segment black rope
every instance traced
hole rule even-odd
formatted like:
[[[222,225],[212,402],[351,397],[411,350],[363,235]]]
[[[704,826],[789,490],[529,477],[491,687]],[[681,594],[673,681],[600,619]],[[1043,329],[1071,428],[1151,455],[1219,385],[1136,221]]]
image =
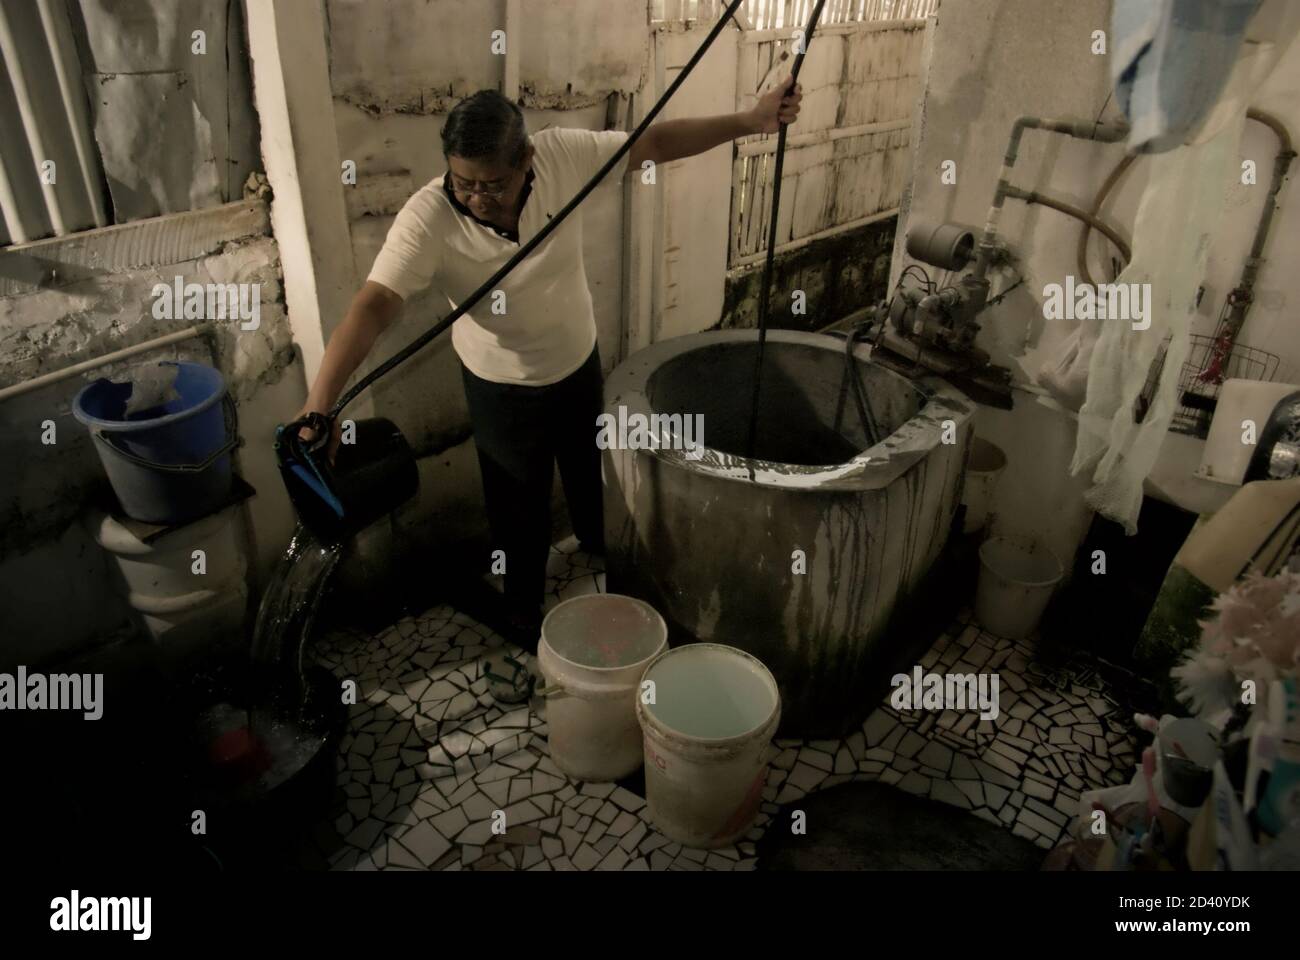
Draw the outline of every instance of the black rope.
[[[788,126],[782,121],[779,126],[767,247],[761,284],[758,324],[759,332],[752,391],[746,456],[751,460],[754,455],[769,306],[770,288],[774,262],[780,194]],[[818,0],[805,29],[802,47],[793,64],[789,92],[793,93],[804,60],[826,0]]]
[[[863,384],[854,351],[858,337],[865,330],[860,326],[856,325],[845,333],[844,366],[833,429],[836,433],[840,432],[846,395],[851,385],[856,408],[864,433],[866,446],[870,447],[880,440],[880,431],[869,401],[868,393]]]
[[[345,407],[365,388],[406,360],[442,333],[456,320],[496,287],[504,277],[550,235],[622,159],[686,79],[744,0],[731,0],[730,4],[698,49],[662,96],[621,147],[559,213],[551,220],[495,273],[448,315],[393,356],[370,372],[344,394],[328,414],[328,419],[333,422]]]

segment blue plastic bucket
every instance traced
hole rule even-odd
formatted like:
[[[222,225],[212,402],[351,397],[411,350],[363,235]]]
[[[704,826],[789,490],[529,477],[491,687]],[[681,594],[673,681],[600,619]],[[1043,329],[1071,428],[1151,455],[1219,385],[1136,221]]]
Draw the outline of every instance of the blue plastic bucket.
[[[134,390],[133,384],[99,379],[80,390],[73,403],[73,415],[90,429],[94,444],[115,493],[125,513],[133,519],[154,524],[174,524],[200,518],[223,506],[229,498],[232,478],[230,452],[238,442],[234,413],[221,372],[204,364],[168,361],[161,365],[178,368],[174,386],[177,397],[154,407],[125,415],[126,406]]]

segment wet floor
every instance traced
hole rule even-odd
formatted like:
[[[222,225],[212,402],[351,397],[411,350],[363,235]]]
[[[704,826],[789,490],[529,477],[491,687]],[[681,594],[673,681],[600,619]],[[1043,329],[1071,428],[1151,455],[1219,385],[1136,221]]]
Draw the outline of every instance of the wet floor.
[[[373,634],[349,631],[332,634],[318,647],[318,657],[339,677],[358,677],[366,701],[355,706],[337,759],[334,808],[296,848],[303,866],[341,870],[747,870],[759,868],[758,844],[784,805],[823,789],[851,782],[879,783],[950,806],[1046,850],[1063,835],[1082,790],[1128,780],[1135,751],[1127,709],[1101,674],[1087,660],[1052,669],[1036,661],[1033,644],[994,638],[969,621],[969,611],[950,624],[920,662],[927,668],[973,671],[996,669],[1004,679],[1001,716],[991,721],[954,711],[904,715],[882,703],[850,737],[831,741],[776,740],[759,818],[743,841],[712,851],[686,849],[660,834],[647,817],[641,785],[572,782],[550,761],[541,704],[501,707],[488,695],[483,662],[505,643],[490,628],[444,604]],[[599,559],[579,553],[571,540],[552,551],[549,606],[572,595],[604,589]],[[491,832],[495,812],[505,815],[505,835]]]

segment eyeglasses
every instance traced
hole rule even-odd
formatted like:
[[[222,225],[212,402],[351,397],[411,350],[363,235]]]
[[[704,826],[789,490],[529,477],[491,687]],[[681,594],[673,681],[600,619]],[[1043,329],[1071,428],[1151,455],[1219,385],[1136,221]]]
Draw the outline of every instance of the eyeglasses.
[[[456,177],[452,177],[452,186],[454,191],[464,197],[469,197],[475,195],[490,199],[501,199],[508,191],[508,186],[497,180],[498,186],[490,187],[480,184],[476,185],[476,181],[463,181]]]

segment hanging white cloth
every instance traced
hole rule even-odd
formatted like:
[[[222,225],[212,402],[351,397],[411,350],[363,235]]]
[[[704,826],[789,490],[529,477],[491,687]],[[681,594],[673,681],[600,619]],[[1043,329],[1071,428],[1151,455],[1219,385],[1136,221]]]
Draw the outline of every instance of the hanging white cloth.
[[[1133,238],[1133,258],[1114,284],[1145,284],[1145,328],[1136,317],[1104,319],[1090,362],[1086,399],[1080,411],[1076,448],[1071,470],[1075,475],[1091,470],[1093,485],[1084,496],[1089,505],[1104,516],[1122,524],[1130,535],[1136,532],[1145,478],[1152,470],[1176,408],[1178,379],[1189,352],[1191,323],[1211,241],[1219,228],[1229,177],[1236,175],[1238,151],[1244,119],[1244,111],[1225,123],[1211,140],[1151,156],[1149,181],[1138,210]],[[1171,337],[1152,402],[1141,424],[1134,422],[1134,404],[1143,389],[1158,349],[1166,337]]]
[[[1122,524],[1129,535],[1136,533],[1145,477],[1151,472],[1178,403],[1177,386],[1190,346],[1190,326],[1211,240],[1219,225],[1230,177],[1239,176],[1238,153],[1246,109],[1255,95],[1300,36],[1300,2],[1265,0],[1247,25],[1240,51],[1213,107],[1203,113],[1199,127],[1183,146],[1150,156],[1147,187],[1139,206],[1133,238],[1133,259],[1114,283],[1150,283],[1150,327],[1136,330],[1129,321],[1104,319],[1088,364],[1088,380],[1071,470],[1076,475],[1090,471],[1093,485],[1085,494],[1086,502],[1104,516]],[[1171,338],[1151,405],[1140,425],[1133,420],[1134,401],[1143,390],[1155,354],[1166,335]],[[1074,362],[1081,362],[1090,332],[1082,329]]]

